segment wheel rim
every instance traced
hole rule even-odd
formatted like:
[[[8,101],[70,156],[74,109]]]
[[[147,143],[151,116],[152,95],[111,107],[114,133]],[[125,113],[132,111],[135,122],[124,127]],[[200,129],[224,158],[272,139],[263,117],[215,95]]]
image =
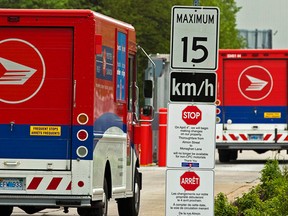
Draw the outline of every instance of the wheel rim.
[[[137,181],[135,184],[135,192],[134,196],[135,202],[135,210],[138,211],[140,199],[140,189]]]
[[[107,216],[107,209],[108,211],[107,206],[107,202],[108,202],[106,193],[104,190],[103,197],[103,216]]]

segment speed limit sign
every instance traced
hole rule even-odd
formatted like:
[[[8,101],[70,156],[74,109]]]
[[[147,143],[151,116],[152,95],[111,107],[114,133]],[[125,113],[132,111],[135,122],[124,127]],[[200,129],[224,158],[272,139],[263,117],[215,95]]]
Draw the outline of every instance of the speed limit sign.
[[[217,52],[218,54],[219,26],[219,9],[216,7],[204,7],[182,6],[172,6],[171,29],[171,45],[170,56],[171,68],[175,70],[183,70],[187,69],[192,70],[217,70],[218,60]]]

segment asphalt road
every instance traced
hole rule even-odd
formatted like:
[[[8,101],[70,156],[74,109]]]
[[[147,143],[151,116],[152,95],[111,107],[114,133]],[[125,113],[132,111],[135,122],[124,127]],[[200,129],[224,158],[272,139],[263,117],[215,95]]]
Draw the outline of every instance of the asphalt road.
[[[220,192],[225,193],[232,202],[237,197],[248,191],[250,188],[259,183],[260,171],[262,170],[267,159],[272,159],[276,157],[280,160],[282,165],[288,165],[286,151],[282,151],[280,155],[270,151],[264,154],[258,154],[251,151],[245,151],[241,154],[239,154],[238,160],[234,162],[225,164],[219,163],[218,158],[218,154],[216,154],[215,176],[214,187],[214,196]],[[139,216],[165,216],[165,195],[166,167],[149,166],[147,167],[141,167],[141,171],[143,174],[143,189],[141,192],[141,207]],[[58,216],[63,215],[70,216],[74,216],[78,215],[76,209],[70,209],[68,214],[63,213],[63,209],[47,209],[35,214],[37,216]],[[108,216],[118,216],[116,202],[112,199],[109,203]],[[14,208],[13,216],[27,216],[24,212],[17,208]]]

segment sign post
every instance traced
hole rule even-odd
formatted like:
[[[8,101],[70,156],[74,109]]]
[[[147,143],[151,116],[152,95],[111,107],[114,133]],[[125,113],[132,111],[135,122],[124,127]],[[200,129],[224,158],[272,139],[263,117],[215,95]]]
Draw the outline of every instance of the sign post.
[[[194,6],[198,6],[199,5],[199,1],[201,0],[194,0]]]
[[[215,72],[218,66],[219,14],[219,9],[215,7],[185,6],[176,6],[172,7],[171,26],[170,57],[170,66],[173,71],[170,74],[170,102],[168,106],[167,154],[167,162],[166,183],[166,216],[195,215],[207,216],[214,215],[214,181],[215,149],[216,107],[215,108],[217,78]],[[193,2],[198,5],[199,0]]]

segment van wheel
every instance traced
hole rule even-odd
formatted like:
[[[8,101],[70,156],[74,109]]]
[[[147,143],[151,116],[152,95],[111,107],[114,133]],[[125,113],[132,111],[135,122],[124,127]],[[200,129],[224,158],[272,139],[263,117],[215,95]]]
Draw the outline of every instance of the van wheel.
[[[120,199],[117,200],[119,216],[138,216],[140,207],[140,194],[141,186],[140,173],[139,175],[137,168],[135,172],[134,184],[133,197],[126,198]]]
[[[0,206],[0,208],[1,216],[11,216],[11,215],[13,211],[13,206]]]
[[[81,207],[77,208],[77,213],[81,216],[90,216],[91,214],[91,208],[88,208]]]
[[[107,216],[108,210],[108,185],[106,180],[105,178],[103,188],[104,190],[103,197],[102,201],[97,201],[93,203],[92,202],[92,207],[79,207],[77,210],[78,214],[81,216]]]
[[[238,150],[230,150],[230,160],[237,160],[238,156]]]
[[[108,186],[106,178],[104,180],[103,190],[104,190],[103,196],[102,203],[101,207],[100,207],[96,209],[96,213],[95,216],[107,216],[108,212]]]
[[[225,149],[218,149],[219,159],[220,162],[225,162],[223,163],[228,162],[230,161],[230,154],[229,150]]]

